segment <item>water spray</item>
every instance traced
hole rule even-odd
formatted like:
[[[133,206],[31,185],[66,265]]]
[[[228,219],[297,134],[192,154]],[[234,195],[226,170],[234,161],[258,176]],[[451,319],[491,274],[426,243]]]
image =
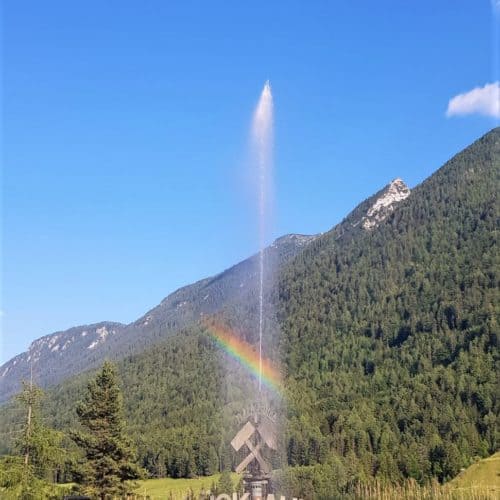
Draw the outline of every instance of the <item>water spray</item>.
[[[259,342],[259,375],[258,380],[259,394],[262,389],[262,366],[263,328],[264,316],[263,314],[265,259],[266,215],[267,197],[272,164],[273,122],[273,100],[269,80],[266,81],[254,114],[252,129],[252,139],[256,157],[258,169],[258,188],[259,238],[259,316],[258,320]]]

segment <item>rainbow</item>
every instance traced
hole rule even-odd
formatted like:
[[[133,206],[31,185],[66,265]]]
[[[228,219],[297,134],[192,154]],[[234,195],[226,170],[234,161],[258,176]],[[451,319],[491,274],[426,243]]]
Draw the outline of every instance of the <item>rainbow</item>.
[[[215,342],[217,346],[246,369],[253,376],[258,380],[260,373],[259,353],[248,343],[240,338],[232,331],[227,327],[218,323],[208,322],[204,322],[204,325]],[[281,373],[271,364],[270,360],[266,358],[262,358],[262,366],[261,379],[263,384],[269,389],[277,394],[282,395],[283,389]]]

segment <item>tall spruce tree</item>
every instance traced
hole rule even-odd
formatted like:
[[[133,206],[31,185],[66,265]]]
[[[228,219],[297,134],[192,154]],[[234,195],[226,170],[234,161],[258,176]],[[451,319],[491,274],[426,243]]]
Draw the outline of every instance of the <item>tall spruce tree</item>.
[[[83,401],[79,403],[76,411],[82,426],[86,431],[77,431],[72,433],[72,438],[84,451],[86,460],[75,474],[83,492],[102,499],[129,493],[134,486],[126,481],[140,478],[143,474],[143,470],[134,463],[135,453],[125,433],[125,422],[123,414],[123,399],[118,385],[115,367],[111,362],[106,361],[94,380],[88,384],[87,393]]]

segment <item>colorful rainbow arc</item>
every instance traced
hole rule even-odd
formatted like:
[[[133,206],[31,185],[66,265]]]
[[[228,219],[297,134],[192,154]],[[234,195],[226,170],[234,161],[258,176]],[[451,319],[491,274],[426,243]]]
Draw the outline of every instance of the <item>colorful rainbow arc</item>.
[[[206,327],[218,346],[232,358],[236,360],[240,365],[244,367],[258,380],[260,371],[259,368],[259,355],[250,344],[240,338],[228,328],[223,325],[205,322],[204,326]],[[280,372],[275,368],[267,358],[262,358],[262,383],[269,389],[278,394],[282,395],[283,391],[281,376]]]

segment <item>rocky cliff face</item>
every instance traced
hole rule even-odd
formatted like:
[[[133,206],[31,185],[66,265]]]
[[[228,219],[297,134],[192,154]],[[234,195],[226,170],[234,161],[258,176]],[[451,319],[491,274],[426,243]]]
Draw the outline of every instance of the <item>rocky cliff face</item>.
[[[79,326],[44,336],[32,342],[27,351],[16,356],[0,367],[0,400],[5,399],[17,391],[21,380],[28,379],[32,367],[35,380],[45,386],[56,383],[60,380],[61,368],[63,372],[67,370],[77,373],[86,369],[92,362],[95,356],[95,352],[101,351],[110,338],[120,334],[126,325],[112,322],[103,322],[95,324]]]
[[[372,206],[368,210],[366,214],[362,219],[361,223],[363,228],[367,230],[371,230],[378,225],[384,220],[393,212],[396,205],[410,195],[410,190],[401,179],[397,178],[390,183],[376,199]]]

